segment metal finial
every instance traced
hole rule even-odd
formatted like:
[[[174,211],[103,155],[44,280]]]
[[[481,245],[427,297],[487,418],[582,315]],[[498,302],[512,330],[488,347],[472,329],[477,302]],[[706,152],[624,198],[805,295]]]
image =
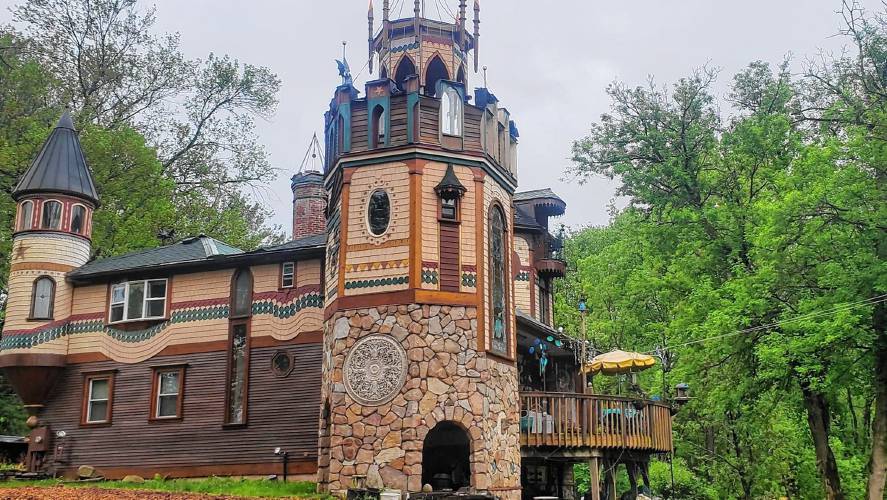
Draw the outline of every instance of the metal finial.
[[[485,64],[482,69],[483,69],[484,87],[484,88],[488,88],[487,85],[487,67]]]

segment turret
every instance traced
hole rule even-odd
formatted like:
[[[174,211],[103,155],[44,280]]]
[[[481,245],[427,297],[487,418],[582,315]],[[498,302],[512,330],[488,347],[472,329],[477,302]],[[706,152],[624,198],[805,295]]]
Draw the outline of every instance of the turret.
[[[73,288],[65,281],[65,273],[86,264],[91,252],[90,243],[93,213],[99,204],[99,198],[70,115],[66,110],[38,154],[11,194],[17,205],[9,281],[9,298],[0,349],[0,366],[30,413],[29,425],[38,426],[37,415],[64,366],[67,349],[66,323],[71,313]],[[34,345],[35,335],[47,341]]]
[[[326,228],[326,218],[325,214],[327,203],[322,174],[316,171],[306,171],[294,175],[291,180],[291,186],[293,194],[293,240],[325,233]]]

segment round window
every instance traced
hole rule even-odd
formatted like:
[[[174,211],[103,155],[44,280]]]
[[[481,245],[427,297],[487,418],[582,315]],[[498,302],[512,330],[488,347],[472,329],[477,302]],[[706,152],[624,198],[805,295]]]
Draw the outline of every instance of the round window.
[[[282,351],[278,351],[273,356],[271,360],[271,368],[275,375],[279,377],[287,377],[292,370],[293,366],[292,360],[288,353]]]
[[[367,210],[367,220],[370,233],[375,236],[380,236],[385,233],[389,226],[390,220],[390,202],[388,194],[383,190],[376,190],[370,195]]]

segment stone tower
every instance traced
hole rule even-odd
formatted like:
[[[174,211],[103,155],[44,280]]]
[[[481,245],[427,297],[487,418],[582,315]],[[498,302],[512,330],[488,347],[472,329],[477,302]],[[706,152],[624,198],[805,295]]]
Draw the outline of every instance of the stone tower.
[[[17,207],[9,283],[9,299],[1,343],[0,365],[32,416],[28,424],[37,425],[36,417],[54,383],[64,367],[67,350],[67,339],[64,322],[71,314],[72,287],[65,281],[65,273],[84,264],[90,258],[92,217],[99,203],[98,196],[70,115],[66,110],[42,147],[38,155],[12,192]],[[56,322],[61,326],[42,333],[49,339],[33,347],[27,344],[31,338],[28,333],[44,329]]]
[[[516,184],[517,128],[489,89],[478,89],[469,97],[464,84],[465,54],[477,48],[477,18],[474,35],[467,32],[464,0],[456,24],[422,18],[417,2],[413,18],[389,20],[385,1],[382,31],[373,37],[373,12],[369,13],[371,55],[379,55],[381,78],[366,83],[362,99],[347,75],[335,93],[326,116],[325,184],[329,198],[323,377],[318,476],[321,490],[337,493],[360,482],[408,492],[419,492],[426,483],[436,489],[464,487],[510,499],[520,497],[519,407],[513,296],[513,194]],[[407,54],[413,59],[413,71],[399,70]]]

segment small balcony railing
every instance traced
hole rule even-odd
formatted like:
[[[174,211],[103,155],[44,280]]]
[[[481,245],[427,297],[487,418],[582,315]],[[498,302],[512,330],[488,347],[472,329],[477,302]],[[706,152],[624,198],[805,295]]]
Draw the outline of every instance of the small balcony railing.
[[[647,400],[635,400],[615,396],[560,393],[525,392],[520,394],[521,402],[521,445],[532,447],[550,446],[568,448],[622,449],[663,453],[670,451],[672,445],[671,408],[664,403]]]
[[[566,265],[563,253],[563,235],[559,233],[558,236],[548,235],[545,244],[545,251],[536,262],[535,266],[538,272],[544,276],[550,278],[565,277]]]

